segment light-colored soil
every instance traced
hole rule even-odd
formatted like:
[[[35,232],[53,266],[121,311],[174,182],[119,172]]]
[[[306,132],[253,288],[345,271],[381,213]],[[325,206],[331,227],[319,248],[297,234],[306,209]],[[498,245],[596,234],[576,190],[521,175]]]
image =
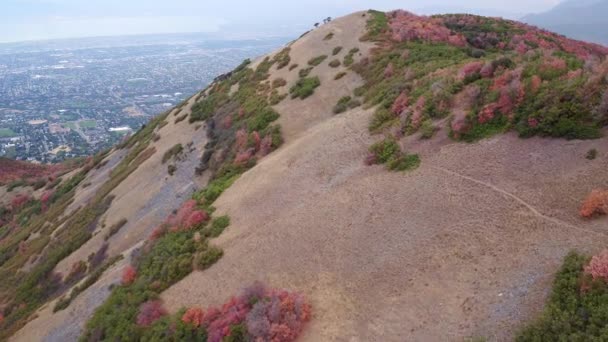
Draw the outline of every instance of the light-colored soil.
[[[207,271],[194,273],[165,292],[162,297],[170,310],[175,311],[184,306],[219,304],[255,280],[267,281],[272,286],[298,290],[309,296],[314,308],[314,317],[302,341],[433,341],[460,340],[472,336],[483,336],[492,341],[509,339],[519,326],[541,310],[553,275],[565,254],[573,248],[592,253],[605,246],[608,239],[607,220],[583,221],[577,215],[579,205],[590,189],[608,185],[608,139],[585,142],[541,139],[521,140],[511,133],[474,144],[450,143],[438,147],[432,142],[417,142],[419,151],[435,151],[422,156],[422,167],[410,173],[392,173],[380,167],[365,167],[362,161],[372,139],[365,133],[370,112],[355,110],[331,119],[313,128],[244,175],[216,202],[219,214],[228,213],[233,225],[215,242],[225,250],[225,256]],[[589,162],[583,157],[590,147],[600,148],[602,158]]]
[[[323,55],[329,56],[321,64],[313,68],[308,77],[318,76],[321,83],[313,95],[305,100],[287,98],[274,107],[282,114],[278,121],[281,126],[285,140],[289,141],[302,134],[309,128],[320,122],[333,116],[333,108],[341,97],[351,95],[355,89],[363,84],[361,77],[343,65],[337,68],[333,68],[328,65],[332,60],[337,59],[343,62],[344,56],[353,48],[360,48],[359,52],[354,55],[355,62],[368,56],[374,45],[369,42],[362,42],[358,39],[365,34],[367,17],[362,17],[363,12],[358,12],[335,20],[329,25],[324,25],[310,32],[300,39],[290,45],[291,49],[290,55],[292,64],[299,64],[297,68],[289,71],[289,66],[277,70],[275,65],[271,70],[271,81],[277,78],[282,78],[287,81],[287,85],[279,89],[281,93],[288,93],[290,88],[298,81],[300,69],[309,68],[308,61],[313,58]],[[343,47],[341,52],[337,56],[332,56],[333,49],[339,46]],[[343,71],[348,74],[339,80],[334,80],[336,74]],[[331,32],[335,33],[331,40],[323,40]]]

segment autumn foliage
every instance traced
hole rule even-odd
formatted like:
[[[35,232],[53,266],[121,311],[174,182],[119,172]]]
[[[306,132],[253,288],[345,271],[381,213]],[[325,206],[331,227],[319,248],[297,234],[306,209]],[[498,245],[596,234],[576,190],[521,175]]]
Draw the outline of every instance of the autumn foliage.
[[[142,326],[149,326],[159,319],[166,315],[166,311],[162,305],[162,301],[154,300],[143,303],[140,307],[139,312],[136,319],[137,325]]]
[[[585,218],[590,218],[597,215],[604,215],[608,214],[608,190],[593,190],[584,202],[580,210],[580,215]]]
[[[45,178],[57,176],[57,175],[69,170],[70,167],[66,164],[56,164],[50,165],[36,164],[22,161],[18,161],[5,158],[0,158],[0,184],[4,184],[16,180],[27,180]]]
[[[599,254],[592,257],[588,265],[584,269],[585,273],[591,275],[594,280],[600,279],[604,281],[608,282],[608,250],[604,250]]]
[[[232,298],[220,307],[211,307],[205,311],[201,308],[194,307],[187,310],[180,319],[185,323],[195,328],[206,328],[209,342],[219,342],[230,336],[234,327],[243,325],[246,329],[247,340],[256,341],[288,342],[295,340],[302,330],[304,324],[310,320],[311,314],[311,308],[307,301],[300,295],[283,290],[269,289],[258,283],[244,290],[240,296]]]
[[[129,265],[123,270],[122,279],[122,284],[125,285],[129,285],[133,283],[137,275],[137,273],[134,267],[130,265]]]

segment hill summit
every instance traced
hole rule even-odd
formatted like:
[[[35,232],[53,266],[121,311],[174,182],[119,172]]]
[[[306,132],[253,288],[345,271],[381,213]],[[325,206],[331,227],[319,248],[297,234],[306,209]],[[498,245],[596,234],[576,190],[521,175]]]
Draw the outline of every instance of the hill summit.
[[[592,337],[602,330],[602,298],[605,254],[586,258],[606,246],[608,140],[604,137],[608,123],[608,48],[578,41],[514,21],[468,15],[419,16],[405,11],[381,12],[369,10],[329,21],[275,52],[241,64],[180,105],[156,117],[120,145],[92,157],[40,190],[33,190],[29,183],[17,184],[7,196],[29,196],[3,208],[0,247],[0,338],[20,341],[183,340],[233,341],[448,340],[484,337],[489,339],[554,340],[572,335]],[[546,313],[537,322],[555,272],[557,285]],[[578,307],[592,317],[580,325]],[[573,248],[584,254],[569,254],[561,271],[559,264]]]

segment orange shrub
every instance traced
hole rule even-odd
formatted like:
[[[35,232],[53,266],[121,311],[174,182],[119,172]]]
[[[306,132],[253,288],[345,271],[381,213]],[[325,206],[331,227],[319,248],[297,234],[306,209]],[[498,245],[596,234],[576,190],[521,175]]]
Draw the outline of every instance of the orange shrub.
[[[593,190],[584,202],[580,210],[580,215],[585,218],[590,218],[596,215],[604,215],[608,214],[608,190]]]
[[[191,324],[196,327],[199,327],[203,322],[204,316],[204,312],[201,308],[195,307],[194,307],[187,310],[182,317],[182,320],[184,323]]]

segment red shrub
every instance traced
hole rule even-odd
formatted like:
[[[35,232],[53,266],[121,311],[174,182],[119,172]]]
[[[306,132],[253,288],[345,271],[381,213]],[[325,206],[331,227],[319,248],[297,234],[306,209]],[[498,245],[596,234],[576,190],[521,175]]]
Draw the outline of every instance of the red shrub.
[[[160,238],[164,235],[166,234],[167,230],[166,226],[162,225],[154,229],[152,233],[149,238],[150,241],[154,241]]]
[[[535,76],[532,76],[530,84],[530,91],[534,93],[539,89],[542,83],[542,79],[537,75],[533,75]]]
[[[42,204],[48,204],[48,203],[54,194],[56,192],[53,190],[47,190],[41,195],[40,200]]]
[[[251,137],[254,143],[255,147],[255,151],[259,151],[261,146],[261,139],[260,134],[256,131],[254,131],[251,135]]]
[[[128,285],[132,284],[135,280],[137,275],[137,273],[134,267],[130,265],[129,265],[123,270],[122,279],[122,284],[124,285]]]
[[[246,325],[249,341],[264,341],[289,342],[295,340],[300,333],[304,323],[310,320],[310,306],[301,295],[281,290],[268,290],[260,283],[255,283],[254,285],[244,290],[241,296],[232,298],[220,308],[209,308],[206,313],[200,308],[189,308],[181,318],[183,322],[197,326],[205,326],[208,333],[208,342],[222,342],[230,333],[231,327],[242,323]]]
[[[182,317],[182,320],[184,323],[191,324],[196,327],[198,327],[203,323],[204,319],[204,312],[201,308],[195,307],[187,310]]]
[[[406,107],[407,108],[409,101],[408,95],[404,92],[399,95],[394,102],[391,108],[391,112],[395,115],[400,115]]]
[[[268,155],[272,150],[272,138],[270,135],[266,135],[262,140],[260,144],[259,154],[263,157],[264,156]]]
[[[13,198],[11,202],[11,206],[13,211],[16,211],[20,209],[31,200],[29,196],[24,194],[21,194]]]
[[[425,16],[419,16],[406,11],[399,10],[389,13],[389,23],[392,39],[396,41],[401,42],[420,40],[434,42],[443,42],[452,44],[458,46],[466,46],[466,40],[461,35],[452,33],[452,31],[443,25],[442,20]]]
[[[231,116],[228,116],[224,118],[222,122],[222,126],[224,129],[228,129],[231,128],[233,121]]]
[[[608,250],[603,250],[599,255],[593,256],[591,260],[588,265],[584,268],[584,272],[591,275],[594,280],[600,279],[608,282]]]
[[[480,73],[485,64],[483,61],[475,61],[468,63],[461,68],[458,73],[458,77],[460,80],[464,80],[465,78],[477,73]]]
[[[142,326],[148,326],[152,324],[157,320],[161,318],[166,315],[166,312],[162,306],[162,302],[157,300],[155,301],[150,301],[143,303],[140,307],[138,315],[136,321],[137,325]]]
[[[494,73],[494,67],[492,63],[490,62],[488,62],[484,64],[484,65],[479,72],[480,72],[480,75],[485,78],[489,78],[493,77]]]
[[[239,165],[244,165],[248,163],[251,158],[253,158],[255,151],[254,149],[248,149],[248,150],[240,152],[237,153],[234,160],[234,164]]]
[[[584,202],[580,210],[580,215],[585,218],[590,218],[597,215],[604,215],[608,214],[608,190],[593,190]]]
[[[208,220],[209,220],[209,215],[205,212],[201,210],[194,210],[187,219],[184,224],[184,229],[189,229],[194,227]]]

